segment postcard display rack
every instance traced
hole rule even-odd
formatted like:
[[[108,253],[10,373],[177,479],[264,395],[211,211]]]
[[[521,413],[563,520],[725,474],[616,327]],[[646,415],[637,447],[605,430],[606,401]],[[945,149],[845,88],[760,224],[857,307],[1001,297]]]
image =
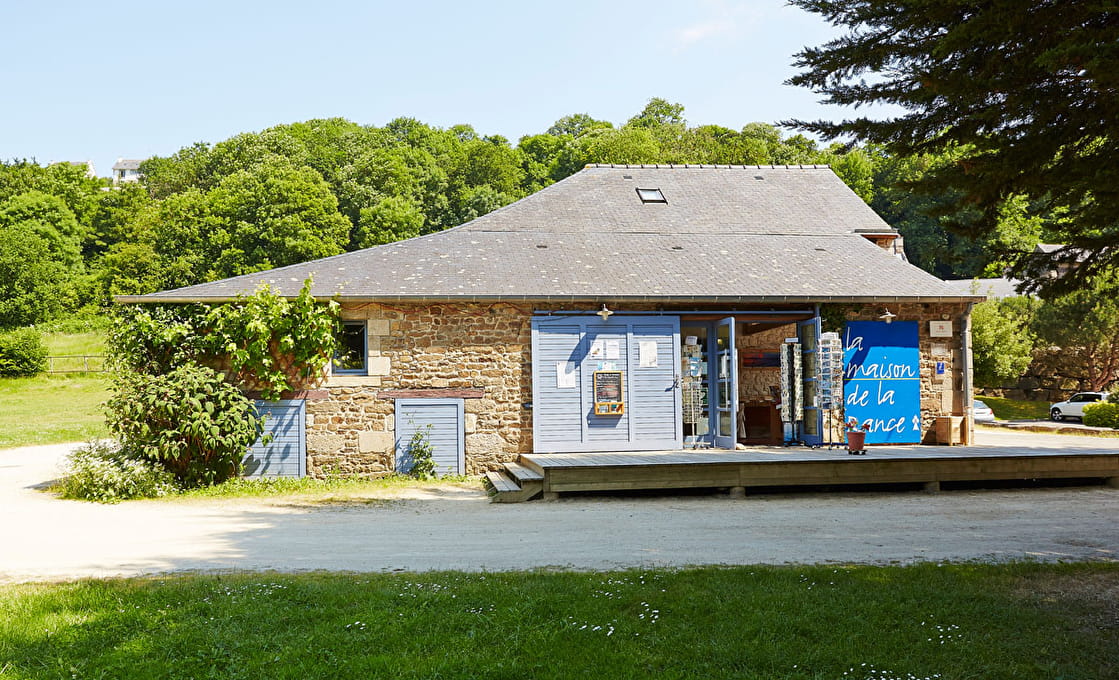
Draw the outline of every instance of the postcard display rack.
[[[846,446],[845,432],[843,376],[844,372],[844,352],[839,334],[834,332],[821,333],[819,342],[818,383],[819,404],[823,414],[826,444],[829,448]]]
[[[683,347],[682,368],[683,377],[682,384],[683,420],[686,427],[685,446],[691,446],[695,448],[706,445],[709,423],[709,415],[707,399],[707,370],[706,353],[695,336],[687,336]]]
[[[797,337],[785,338],[780,351],[780,416],[783,423],[785,446],[802,443],[799,423],[803,421],[803,393],[801,345]]]

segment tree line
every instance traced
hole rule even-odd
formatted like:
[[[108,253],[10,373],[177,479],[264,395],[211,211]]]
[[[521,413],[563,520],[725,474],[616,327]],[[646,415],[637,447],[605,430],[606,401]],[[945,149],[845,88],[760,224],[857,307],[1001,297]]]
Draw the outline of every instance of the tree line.
[[[142,182],[117,186],[85,176],[84,167],[67,164],[44,166],[25,159],[0,163],[0,329],[27,326],[82,311],[99,313],[119,294],[141,294],[269,269],[436,232],[469,221],[562,179],[592,163],[826,164],[904,237],[908,259],[942,279],[1000,275],[1009,264],[1008,253],[1025,253],[1039,242],[1060,239],[1059,221],[1040,218],[1023,197],[1003,201],[996,228],[975,236],[946,228],[941,215],[959,202],[957,189],[918,194],[908,187],[958,160],[959,149],[899,156],[878,144],[827,144],[762,123],[750,123],[737,130],[713,124],[689,125],[683,105],[656,98],[620,126],[582,113],[564,116],[542,133],[522,137],[515,145],[503,137],[482,135],[467,124],[440,129],[410,118],[399,118],[379,127],[336,118],[299,122],[235,136],[215,144],[195,143],[167,157],[151,157],[141,164]]]
[[[942,277],[969,277],[994,267],[983,242],[976,243],[946,232],[926,212],[938,199],[917,198],[893,185],[920,176],[937,162],[936,158],[895,158],[875,147],[824,145],[802,135],[785,135],[776,126],[755,122],[736,130],[716,125],[688,125],[682,105],[653,98],[643,110],[620,126],[582,114],[564,116],[543,133],[522,137],[515,146],[502,136],[482,136],[467,124],[441,129],[404,117],[379,127],[338,119],[312,120],[241,134],[215,144],[197,143],[166,157],[147,158],[141,165],[143,182],[110,188],[105,180],[88,179],[80,166],[61,164],[46,166],[24,160],[0,163],[0,328],[35,324],[84,307],[105,307],[115,294],[140,294],[269,269],[439,231],[469,221],[571,175],[589,163],[828,164],[856,192],[905,235],[912,262]],[[1039,225],[1007,219],[1009,238],[1029,248],[1040,236]]]

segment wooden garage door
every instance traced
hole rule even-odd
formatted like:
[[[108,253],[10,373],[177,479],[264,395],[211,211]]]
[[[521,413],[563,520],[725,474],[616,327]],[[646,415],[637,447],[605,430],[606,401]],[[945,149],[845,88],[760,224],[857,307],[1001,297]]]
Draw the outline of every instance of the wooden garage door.
[[[273,436],[269,444],[262,444],[263,437],[252,446],[245,458],[243,475],[247,477],[304,477],[306,472],[305,437],[305,400],[281,400],[276,402],[262,401],[254,402],[259,413],[267,416],[263,434]]]
[[[437,467],[437,475],[461,474],[465,471],[464,432],[464,399],[397,399],[395,403],[395,431],[396,471],[403,473],[410,472],[414,463],[410,450],[411,440],[417,431],[423,431],[433,447],[433,458]]]
[[[669,449],[682,447],[682,429],[679,387],[676,380],[679,363],[679,318],[675,316],[619,316],[604,321],[597,317],[542,317],[533,319],[532,326],[534,451],[541,452],[620,451]],[[596,370],[623,370],[624,415],[603,416],[594,414],[593,375]]]

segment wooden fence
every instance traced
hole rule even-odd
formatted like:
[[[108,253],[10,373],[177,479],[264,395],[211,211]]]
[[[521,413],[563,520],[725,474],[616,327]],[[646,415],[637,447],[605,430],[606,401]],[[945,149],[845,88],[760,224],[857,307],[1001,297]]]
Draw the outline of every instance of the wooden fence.
[[[105,372],[105,355],[61,355],[61,356],[47,356],[48,366],[47,373],[54,374],[68,373]]]

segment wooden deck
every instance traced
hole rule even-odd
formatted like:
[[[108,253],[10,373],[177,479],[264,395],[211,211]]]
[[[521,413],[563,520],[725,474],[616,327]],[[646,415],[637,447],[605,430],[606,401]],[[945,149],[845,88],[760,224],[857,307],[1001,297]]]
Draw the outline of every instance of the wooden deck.
[[[689,450],[563,454],[522,454],[519,467],[540,473],[542,484],[530,494],[520,494],[516,500],[526,500],[541,493],[547,499],[564,492],[582,492],[694,488],[728,488],[741,491],[754,487],[888,483],[920,483],[930,490],[938,490],[940,482],[1080,478],[1102,478],[1119,487],[1119,445],[1084,446],[1080,445],[1068,449],[1036,446],[988,447],[907,446],[871,447],[866,455],[849,455],[845,449],[810,449],[802,447],[760,447],[747,450]]]

